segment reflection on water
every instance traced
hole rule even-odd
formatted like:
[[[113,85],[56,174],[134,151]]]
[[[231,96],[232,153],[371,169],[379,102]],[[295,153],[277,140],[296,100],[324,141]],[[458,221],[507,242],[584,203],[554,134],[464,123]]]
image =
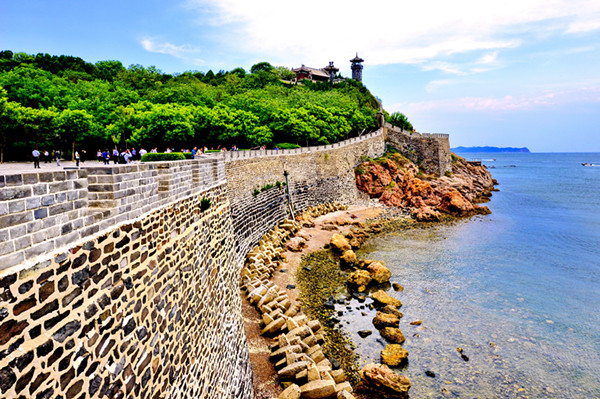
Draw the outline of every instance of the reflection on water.
[[[417,229],[378,237],[370,241],[359,253],[359,257],[383,260],[393,273],[392,280],[404,286],[404,292],[388,292],[403,302],[400,328],[406,337],[403,347],[409,351],[409,364],[399,371],[412,378],[411,396],[415,398],[439,397],[498,398],[583,398],[600,397],[600,264],[598,259],[600,243],[600,169],[596,175],[581,174],[573,157],[580,154],[499,154],[494,176],[501,182],[501,192],[495,194],[490,206],[492,215],[426,229]],[[341,320],[352,337],[363,362],[379,361],[379,353],[386,344],[371,323],[376,312],[368,306],[370,298],[364,304],[353,299]],[[360,330],[373,330],[373,334],[363,339],[356,334]],[[470,360],[464,362],[456,347],[461,347]],[[408,325],[413,320],[424,320],[421,326]],[[500,168],[502,163],[518,165],[516,168]],[[425,376],[427,370],[434,371],[435,378]],[[562,168],[561,174],[551,173]]]

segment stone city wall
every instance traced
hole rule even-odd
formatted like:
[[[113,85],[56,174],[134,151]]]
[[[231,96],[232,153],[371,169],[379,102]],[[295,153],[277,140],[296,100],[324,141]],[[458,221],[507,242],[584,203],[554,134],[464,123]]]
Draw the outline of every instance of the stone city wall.
[[[427,133],[407,132],[386,122],[385,126],[386,136],[386,141],[398,149],[405,156],[422,167],[429,173],[433,173],[441,176],[448,172],[452,172],[452,161],[448,134],[434,133]]]
[[[181,397],[208,398],[221,397],[252,398],[251,372],[240,311],[241,305],[238,286],[240,264],[233,263],[235,247],[229,203],[223,185],[218,185],[195,196],[191,196],[106,232],[32,267],[20,270],[6,270],[0,279],[0,391],[3,397],[53,398],[124,397],[138,398]],[[202,198],[211,200],[210,208],[202,207]]]
[[[83,169],[0,176],[0,396],[20,398],[133,398],[194,397],[253,398],[249,357],[242,321],[239,278],[245,254],[267,231],[289,214],[286,191],[283,171],[287,171],[295,212],[314,204],[333,201],[350,202],[359,197],[352,172],[363,156],[377,156],[384,152],[383,131],[329,146],[273,153],[259,152],[205,156],[195,160],[128,165],[92,166]],[[260,191],[268,183],[275,187]]]
[[[313,205],[335,201],[348,204],[363,196],[356,187],[353,169],[361,162],[361,157],[375,157],[383,154],[386,149],[382,129],[367,135],[331,145],[279,151],[226,152],[224,157],[227,179],[227,189],[231,204],[236,237],[240,253],[245,254],[272,228],[281,220],[289,216],[284,172],[288,172],[288,179],[293,211],[299,212]],[[274,185],[269,190],[260,191],[265,185]],[[281,182],[281,188],[277,187],[277,182]]]

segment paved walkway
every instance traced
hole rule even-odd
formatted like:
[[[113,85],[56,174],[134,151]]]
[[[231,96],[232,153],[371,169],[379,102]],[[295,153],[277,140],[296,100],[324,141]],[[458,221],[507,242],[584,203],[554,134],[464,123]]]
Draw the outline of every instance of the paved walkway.
[[[36,173],[43,172],[57,172],[65,169],[65,167],[71,168],[75,168],[75,162],[67,161],[60,161],[60,166],[56,166],[56,161],[48,163],[40,162],[40,169],[33,168],[33,162],[7,162],[0,164],[0,175],[8,175],[18,173],[27,173],[32,172]],[[94,160],[86,161],[85,164],[79,163],[79,168],[84,168],[87,166],[103,166],[105,163]],[[113,166],[112,161],[109,165]]]
[[[35,173],[53,171],[63,171],[65,167],[71,168],[75,167],[75,162],[61,160],[60,166],[57,166],[55,161],[48,163],[40,162],[40,169],[34,168],[33,162],[26,163],[22,162],[7,162],[0,165],[0,175],[6,175],[20,173],[26,173],[33,172]],[[83,168],[86,166],[102,166],[104,163],[95,160],[86,161],[85,165],[80,162],[80,167]]]

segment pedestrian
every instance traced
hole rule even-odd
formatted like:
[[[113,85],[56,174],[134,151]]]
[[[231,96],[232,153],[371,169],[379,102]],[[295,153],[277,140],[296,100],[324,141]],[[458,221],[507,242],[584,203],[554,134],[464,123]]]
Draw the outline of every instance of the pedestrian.
[[[49,163],[50,161],[50,155],[47,149],[46,151],[45,149],[44,154],[44,161],[45,163]]]
[[[54,153],[55,159],[58,167],[59,165],[60,167],[60,160],[61,154],[60,150],[55,150]]]
[[[131,158],[133,161],[137,161],[137,152],[135,148],[136,147],[132,147],[131,154]]]
[[[147,152],[144,148],[140,148],[139,152],[140,160]]]
[[[112,154],[113,152],[113,163],[116,164],[119,162],[119,152],[117,148],[114,148]]]
[[[132,157],[131,153],[129,149],[126,149],[123,153],[122,155],[126,164],[129,164],[130,162],[131,157]]]
[[[35,148],[32,152],[34,163],[34,168],[40,168],[39,162],[40,158],[40,152],[36,149]]]
[[[76,167],[79,167],[80,160],[80,156],[78,151],[76,151],[75,154],[74,159],[75,157]]]
[[[103,152],[102,153],[102,157],[104,164],[105,165],[109,165],[109,161],[110,155],[108,149],[107,149]]]
[[[104,160],[103,156],[103,152],[99,149],[98,148],[97,155],[97,160],[101,162]]]
[[[87,151],[84,149],[81,150],[80,158],[82,165],[85,166],[85,161],[87,157]]]

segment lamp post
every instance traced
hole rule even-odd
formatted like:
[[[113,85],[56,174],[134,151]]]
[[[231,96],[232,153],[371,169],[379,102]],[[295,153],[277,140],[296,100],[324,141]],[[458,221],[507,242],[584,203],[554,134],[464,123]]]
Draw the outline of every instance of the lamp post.
[[[284,170],[284,174],[286,182],[286,187],[288,199],[288,204],[290,213],[292,217],[292,219],[295,219],[293,204],[289,186],[289,180],[288,178],[289,174],[287,170]]]

